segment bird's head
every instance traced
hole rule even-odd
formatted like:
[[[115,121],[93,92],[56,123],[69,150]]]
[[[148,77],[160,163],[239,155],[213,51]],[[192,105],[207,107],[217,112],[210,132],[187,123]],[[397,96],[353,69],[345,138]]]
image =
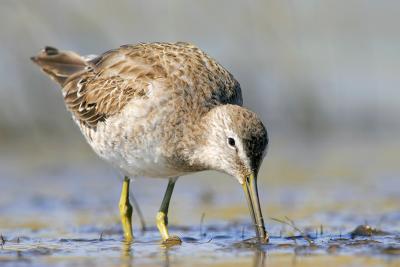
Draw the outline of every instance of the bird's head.
[[[243,187],[247,198],[252,218],[256,228],[257,235],[262,242],[267,242],[268,238],[265,230],[258,197],[257,186],[257,176],[259,168],[266,153],[268,142],[268,138],[266,129],[261,121],[255,113],[243,107],[235,105],[223,105],[213,108],[203,119],[203,141],[200,147],[199,160],[205,168],[221,171],[235,177]]]
[[[202,161],[208,168],[224,172],[236,178],[242,185],[245,181],[247,176],[252,174],[256,176],[263,159],[266,153],[268,142],[267,132],[262,122],[255,113],[243,107],[235,105],[222,105],[214,108],[206,115],[203,121],[204,125],[204,143],[202,147]]]

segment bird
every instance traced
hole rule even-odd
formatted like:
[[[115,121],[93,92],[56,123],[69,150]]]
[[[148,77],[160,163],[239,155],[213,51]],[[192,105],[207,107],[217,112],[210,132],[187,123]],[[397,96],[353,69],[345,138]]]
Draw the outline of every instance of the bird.
[[[99,55],[82,56],[75,52],[60,50],[51,46],[47,46],[30,59],[35,63],[60,86],[66,107],[88,143],[97,155],[120,171],[123,177],[122,188],[119,203],[120,217],[125,241],[133,243],[132,224],[132,207],[129,200],[130,180],[139,177],[168,179],[168,184],[159,210],[156,216],[156,224],[164,244],[181,244],[181,239],[168,231],[168,213],[170,201],[175,184],[179,177],[206,170],[213,170],[225,173],[235,178],[243,188],[246,197],[256,236],[257,243],[268,244],[269,237],[265,227],[260,204],[257,183],[257,177],[260,166],[266,154],[269,140],[266,128],[257,114],[243,106],[241,86],[231,73],[215,60],[195,45],[184,42],[168,43],[162,42],[123,45]]]

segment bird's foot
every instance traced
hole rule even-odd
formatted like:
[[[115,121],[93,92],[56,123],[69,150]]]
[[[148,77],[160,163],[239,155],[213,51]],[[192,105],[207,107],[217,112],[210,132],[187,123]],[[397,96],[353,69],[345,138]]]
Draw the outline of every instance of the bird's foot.
[[[167,239],[163,240],[162,244],[164,245],[171,246],[175,245],[179,245],[183,242],[182,241],[178,236],[172,235],[174,236],[169,236]]]

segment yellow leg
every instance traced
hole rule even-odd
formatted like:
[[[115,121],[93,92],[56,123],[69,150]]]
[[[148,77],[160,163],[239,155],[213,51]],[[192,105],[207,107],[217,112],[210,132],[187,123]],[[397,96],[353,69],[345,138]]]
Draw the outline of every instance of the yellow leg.
[[[133,241],[132,226],[132,207],[129,200],[129,187],[130,181],[128,177],[124,177],[123,185],[119,203],[120,215],[122,226],[123,228],[125,241],[129,242]]]
[[[176,178],[172,178],[174,179],[170,179],[159,211],[157,214],[156,218],[157,226],[162,237],[163,243],[166,244],[181,244],[181,241],[182,242],[180,238],[176,236],[170,236],[168,230],[167,226],[168,224],[168,216],[167,218],[168,212],[169,204],[176,180]]]

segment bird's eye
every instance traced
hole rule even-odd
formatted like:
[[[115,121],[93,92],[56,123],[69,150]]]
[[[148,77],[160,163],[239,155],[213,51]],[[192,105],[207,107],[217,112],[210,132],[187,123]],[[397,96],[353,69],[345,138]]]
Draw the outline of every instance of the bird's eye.
[[[229,137],[228,140],[228,142],[229,146],[234,147],[235,147],[235,142],[234,138]]]

